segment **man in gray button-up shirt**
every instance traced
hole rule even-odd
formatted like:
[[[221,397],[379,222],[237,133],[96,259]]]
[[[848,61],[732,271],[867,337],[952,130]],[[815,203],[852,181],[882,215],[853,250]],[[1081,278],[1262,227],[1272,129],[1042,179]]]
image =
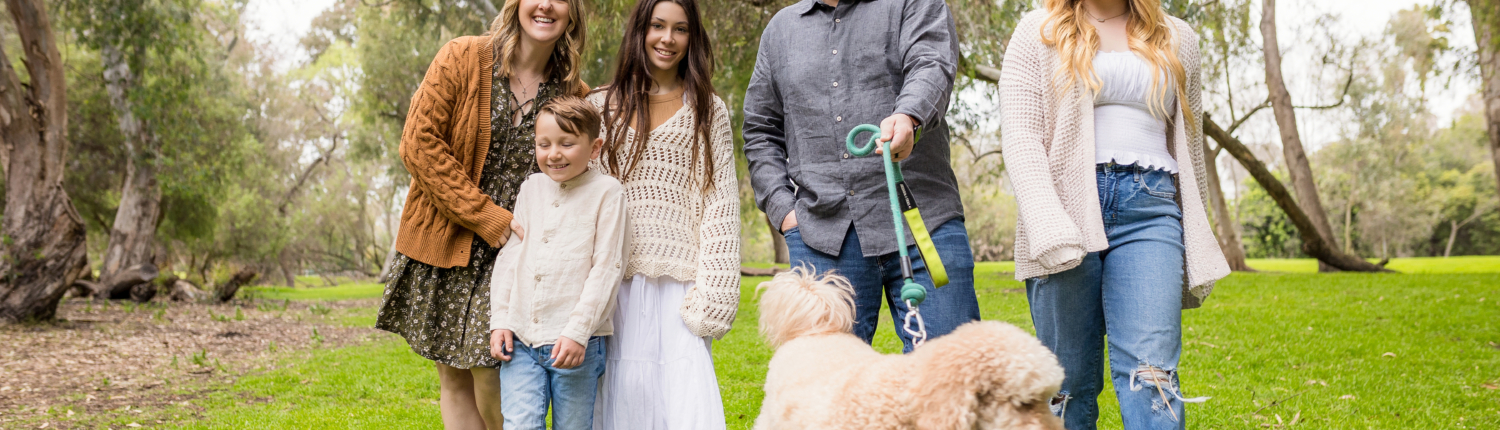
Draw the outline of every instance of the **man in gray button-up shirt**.
[[[764,32],[744,106],[745,150],[758,205],[785,234],[793,265],[811,265],[819,271],[835,270],[850,278],[856,288],[856,334],[869,342],[873,335],[882,299],[888,301],[899,324],[908,307],[898,299],[902,279],[882,162],[879,156],[854,157],[845,150],[845,135],[858,124],[880,124],[883,139],[889,141],[927,226],[934,226],[932,238],[948,272],[951,284],[935,290],[915,246],[911,247],[917,281],[928,288],[928,299],[920,306],[930,336],[939,336],[980,316],[973,288],[973,265],[955,176],[949,165],[948,127],[944,118],[954,81],[958,51],[954,21],[942,0],[804,0],[778,12]],[[909,352],[912,340],[898,329]],[[914,130],[921,130],[920,140],[913,142]]]

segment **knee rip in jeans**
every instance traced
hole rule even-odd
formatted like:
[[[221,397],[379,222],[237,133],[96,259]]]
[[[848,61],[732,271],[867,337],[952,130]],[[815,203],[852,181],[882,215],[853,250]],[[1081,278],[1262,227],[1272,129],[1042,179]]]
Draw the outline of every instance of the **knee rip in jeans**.
[[[1169,370],[1143,363],[1134,370],[1130,379],[1130,390],[1134,392],[1148,386],[1155,388],[1160,398],[1152,400],[1153,412],[1159,412],[1164,408],[1176,422],[1179,418],[1171,404],[1168,393],[1175,399],[1185,403],[1203,403],[1210,397],[1183,398],[1179,389],[1176,370]]]
[[[1058,393],[1050,402],[1050,411],[1056,416],[1060,418],[1065,418],[1065,413],[1068,401],[1071,400],[1071,396],[1068,392],[1064,391]]]

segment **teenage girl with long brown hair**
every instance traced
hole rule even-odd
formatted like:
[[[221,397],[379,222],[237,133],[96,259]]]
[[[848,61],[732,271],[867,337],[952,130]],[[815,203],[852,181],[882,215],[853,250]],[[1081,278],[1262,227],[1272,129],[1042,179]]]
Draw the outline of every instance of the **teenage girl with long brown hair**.
[[[630,220],[627,264],[614,317],[615,331],[606,348],[608,363],[596,409],[595,429],[723,429],[725,421],[709,345],[729,331],[739,302],[739,204],[729,117],[724,101],[716,96],[710,79],[714,65],[713,51],[694,0],[639,0],[626,24],[613,81],[588,97],[603,112],[605,149],[597,167],[623,181]]]
[[[392,263],[392,279],[387,285],[376,327],[403,336],[415,353],[435,362],[440,382],[440,409],[446,429],[499,429],[501,425],[497,361],[490,353],[490,272],[501,245],[508,236],[512,209],[519,186],[535,170],[533,132],[537,108],[558,95],[584,95],[588,88],[579,77],[585,34],[583,3],[566,0],[507,0],[487,35],[457,37],[441,48],[413,97],[400,144],[400,155],[412,179],[396,242],[399,257]]]
[[[1016,278],[1025,281],[1037,337],[1057,355],[1067,375],[1053,408],[1069,429],[1093,429],[1098,416],[1097,398],[1102,388],[1102,355],[1107,335],[1110,371],[1125,429],[1184,429],[1187,403],[1205,400],[1184,397],[1179,382],[1182,308],[1198,307],[1229,269],[1208,224],[1204,191],[1207,183],[1198,115],[1201,111],[1198,40],[1192,27],[1162,11],[1159,0],[1046,0],[1045,9],[1026,16],[1017,27],[1006,52],[1001,81],[1004,158],[1017,195],[1019,214],[1016,248]]]

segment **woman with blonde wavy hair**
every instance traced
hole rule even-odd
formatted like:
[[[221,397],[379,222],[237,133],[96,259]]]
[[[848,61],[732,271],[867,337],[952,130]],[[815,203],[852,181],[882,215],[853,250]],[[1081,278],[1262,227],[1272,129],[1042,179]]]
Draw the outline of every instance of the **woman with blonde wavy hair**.
[[[1037,337],[1057,355],[1067,374],[1053,408],[1069,429],[1095,429],[1103,380],[1102,354],[1107,335],[1110,373],[1125,429],[1184,429],[1186,402],[1201,402],[1207,398],[1185,398],[1178,379],[1182,309],[1201,306],[1215,283],[1230,271],[1210,228],[1206,212],[1206,177],[1199,116],[1201,86],[1196,32],[1184,22],[1165,14],[1158,0],[1046,0],[1045,9],[1031,13],[1017,26],[1005,55],[1001,79],[1003,152],[1019,205],[1015,249],[1016,279],[1025,281]]]
[[[519,185],[537,169],[534,154],[534,123],[540,106],[560,95],[584,96],[588,89],[581,79],[580,55],[585,42],[584,2],[565,0],[507,0],[486,35],[457,37],[441,47],[412,98],[400,145],[400,155],[412,180],[395,244],[399,255],[394,261],[375,327],[403,336],[415,353],[435,362],[440,382],[440,409],[445,429],[501,429],[499,361],[490,354],[490,273],[500,247],[510,234],[511,212]]]

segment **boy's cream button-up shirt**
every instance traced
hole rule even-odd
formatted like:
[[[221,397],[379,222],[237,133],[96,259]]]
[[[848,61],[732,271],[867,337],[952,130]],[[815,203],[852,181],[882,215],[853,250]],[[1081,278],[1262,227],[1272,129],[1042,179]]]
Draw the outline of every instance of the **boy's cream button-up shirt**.
[[[514,209],[515,220],[527,236],[522,241],[513,234],[503,248],[492,271],[491,292],[491,330],[510,329],[518,340],[532,347],[554,344],[560,336],[586,346],[590,337],[610,335],[613,331],[611,318],[617,288],[622,279],[622,262],[625,256],[627,223],[623,185],[614,178],[589,170],[561,184],[541,173],[531,175],[521,186]]]

